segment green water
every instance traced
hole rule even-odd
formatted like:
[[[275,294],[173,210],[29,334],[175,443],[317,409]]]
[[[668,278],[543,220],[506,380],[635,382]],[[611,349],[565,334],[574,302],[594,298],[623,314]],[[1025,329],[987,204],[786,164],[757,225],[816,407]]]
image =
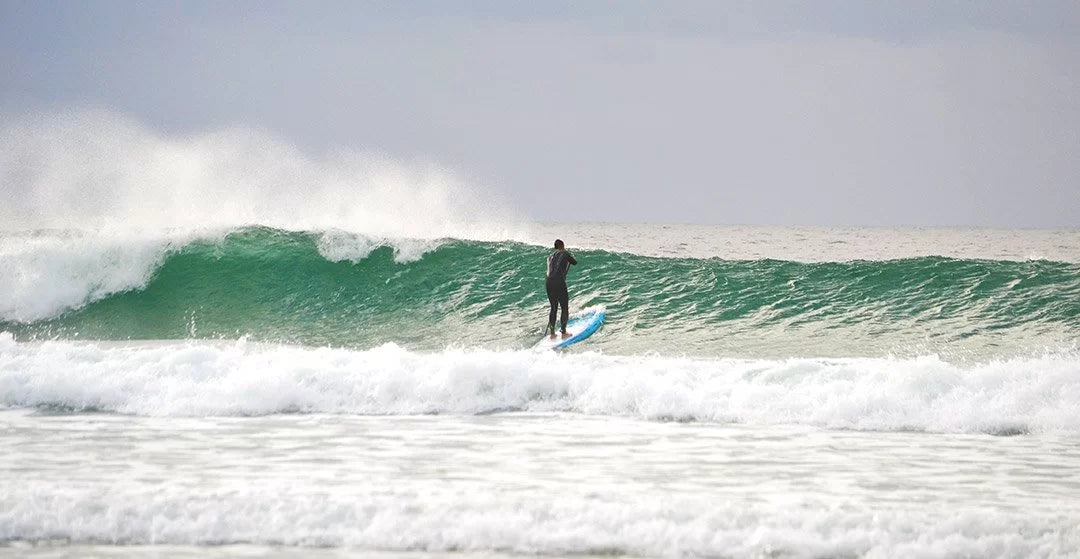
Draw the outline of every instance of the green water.
[[[660,258],[603,251],[578,251],[570,275],[571,309],[604,304],[610,319],[592,347],[623,354],[650,351],[695,355],[855,355],[965,348],[979,353],[1024,346],[1031,337],[1063,345],[1075,341],[1080,321],[1080,265],[1045,261],[1018,262],[927,257],[896,260],[808,263],[775,260],[733,261],[716,259]],[[451,346],[528,347],[546,324],[547,302],[542,283],[547,249],[523,244],[447,240],[415,262],[396,262],[392,249],[384,246],[357,260],[333,261],[319,251],[321,235],[249,227],[218,240],[192,243],[169,253],[144,287],[106,297],[47,320],[30,323],[0,323],[20,339],[99,339],[114,340],[220,338],[362,348],[392,342],[420,350]]]

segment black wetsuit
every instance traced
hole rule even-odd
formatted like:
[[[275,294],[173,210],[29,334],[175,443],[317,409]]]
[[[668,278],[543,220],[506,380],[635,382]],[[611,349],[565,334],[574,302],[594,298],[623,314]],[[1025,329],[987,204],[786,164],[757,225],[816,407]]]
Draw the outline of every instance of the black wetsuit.
[[[568,317],[568,290],[566,282],[566,278],[569,266],[577,263],[576,259],[568,252],[564,250],[557,250],[547,258],[546,289],[550,305],[548,328],[549,332],[554,332],[557,308],[561,306],[561,331],[565,333]]]

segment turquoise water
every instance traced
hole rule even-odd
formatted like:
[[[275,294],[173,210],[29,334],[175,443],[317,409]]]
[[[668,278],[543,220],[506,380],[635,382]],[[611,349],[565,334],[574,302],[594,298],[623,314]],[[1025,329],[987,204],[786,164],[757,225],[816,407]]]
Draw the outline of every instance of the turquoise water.
[[[610,318],[592,348],[630,354],[651,351],[674,355],[729,356],[875,355],[964,349],[973,354],[1023,352],[1033,339],[1064,344],[1080,331],[1080,264],[1042,260],[1012,261],[924,256],[898,259],[812,262],[663,257],[595,249],[575,251],[581,264],[573,268],[570,280],[574,308],[604,305]],[[0,329],[14,333],[19,340],[72,339],[128,340],[249,338],[258,341],[364,349],[391,342],[416,350],[436,350],[462,342],[462,332],[468,332],[466,345],[490,348],[528,347],[546,322],[547,304],[541,281],[546,248],[514,242],[434,240],[417,260],[402,261],[391,246],[374,246],[360,254],[335,254],[334,238],[321,234],[248,227],[214,240],[198,240],[167,249],[148,271],[146,283],[63,308],[37,320],[0,322]]]

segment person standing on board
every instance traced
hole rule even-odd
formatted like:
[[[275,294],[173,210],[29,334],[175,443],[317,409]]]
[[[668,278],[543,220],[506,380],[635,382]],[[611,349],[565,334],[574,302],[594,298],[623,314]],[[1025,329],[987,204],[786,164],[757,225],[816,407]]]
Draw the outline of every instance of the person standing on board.
[[[557,239],[554,244],[555,251],[547,258],[546,289],[550,305],[548,329],[551,338],[555,338],[555,323],[557,311],[557,307],[561,306],[561,333],[563,338],[570,337],[566,330],[568,318],[568,290],[566,282],[566,278],[570,265],[576,265],[578,261],[566,250],[562,239]]]

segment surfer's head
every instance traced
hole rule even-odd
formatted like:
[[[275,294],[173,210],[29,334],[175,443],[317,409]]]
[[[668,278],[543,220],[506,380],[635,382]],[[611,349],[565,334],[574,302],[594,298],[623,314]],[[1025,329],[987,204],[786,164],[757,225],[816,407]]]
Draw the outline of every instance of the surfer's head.
[[[560,239],[556,239],[554,243],[554,248],[557,249],[564,249],[564,242]]]

